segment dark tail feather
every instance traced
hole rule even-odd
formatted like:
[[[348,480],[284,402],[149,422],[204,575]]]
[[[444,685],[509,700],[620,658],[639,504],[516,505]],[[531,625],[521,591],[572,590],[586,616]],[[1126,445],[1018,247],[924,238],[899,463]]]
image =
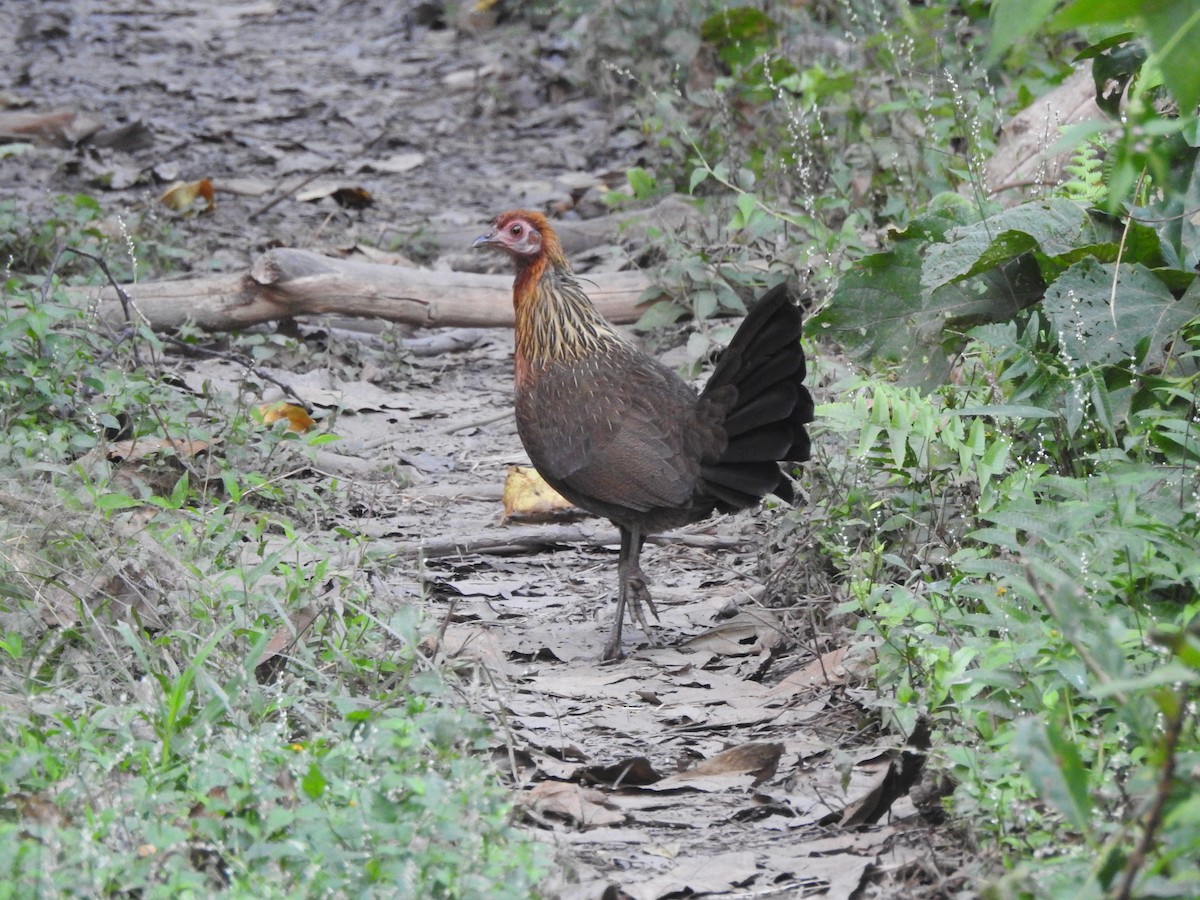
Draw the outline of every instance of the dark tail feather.
[[[701,467],[701,474],[710,492],[732,507],[740,509],[754,505],[766,494],[774,491],[780,480],[780,470],[775,462],[755,462]]]
[[[810,440],[805,426],[814,419],[813,399],[803,383],[807,366],[800,342],[802,319],[800,309],[792,303],[788,285],[782,284],[768,291],[756,304],[722,354],[701,398],[724,412],[721,423],[728,442],[712,465],[702,467],[701,474],[711,494],[728,508],[745,508],[771,491],[790,500],[792,486],[777,464],[781,461],[803,462],[810,457]]]
[[[802,328],[802,317],[799,308],[792,303],[788,283],[781,283],[767,292],[758,300],[721,355],[705,389],[705,393],[730,383],[736,384],[749,376],[758,367],[766,364],[799,340]],[[802,351],[798,356],[801,366],[804,359]]]

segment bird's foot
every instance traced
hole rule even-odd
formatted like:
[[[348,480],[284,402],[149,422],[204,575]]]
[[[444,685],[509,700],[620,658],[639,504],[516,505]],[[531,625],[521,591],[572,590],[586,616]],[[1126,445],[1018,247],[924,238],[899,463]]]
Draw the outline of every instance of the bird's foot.
[[[611,663],[619,661],[626,657],[621,648],[621,641],[620,632],[615,629],[613,629],[600,659],[602,663]]]
[[[644,614],[643,606],[648,607],[657,622],[660,618],[644,578],[640,573],[630,574],[627,580],[627,597],[630,609],[631,622],[637,624],[645,634],[653,646],[659,646]]]
[[[621,648],[623,617],[624,613],[622,607],[628,605],[631,624],[640,627],[651,645],[656,647],[660,646],[645,616],[644,607],[648,607],[657,622],[659,615],[643,576],[638,572],[630,575],[625,581],[621,595],[618,599],[617,616],[601,657],[603,662],[613,662],[626,658]]]

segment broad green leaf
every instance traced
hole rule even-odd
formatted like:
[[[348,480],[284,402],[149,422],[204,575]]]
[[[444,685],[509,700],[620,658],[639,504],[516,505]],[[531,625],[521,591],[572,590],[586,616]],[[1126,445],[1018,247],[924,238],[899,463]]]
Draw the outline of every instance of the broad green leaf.
[[[718,305],[717,295],[714,291],[707,289],[700,289],[692,293],[691,297],[695,319],[701,321],[712,317],[716,312]]]
[[[1073,0],[1054,19],[1052,24],[1055,28],[1064,29],[1076,28],[1099,24],[1128,21],[1139,15],[1147,5],[1146,0]]]
[[[1043,310],[1065,356],[1081,367],[1102,364],[1133,364],[1154,370],[1164,361],[1166,344],[1186,324],[1200,314],[1200,294],[1187,294],[1178,301],[1149,269],[1139,265],[1121,266],[1114,304],[1112,300],[1113,266],[1086,259],[1071,267],[1049,287],[1043,302]]]
[[[973,224],[981,220],[980,210],[974,203],[955,193],[943,193],[933,198],[927,210],[913,218],[905,227],[891,231],[890,236],[893,241],[904,239],[935,241],[943,241],[954,228]]]
[[[1093,81],[1096,89],[1094,102],[1113,119],[1119,119],[1121,115],[1121,104],[1125,99],[1127,86],[1138,74],[1146,62],[1147,52],[1142,42],[1135,40],[1133,33],[1126,33],[1127,42],[1094,55],[1092,67]]]
[[[1056,198],[1047,201],[1025,204],[999,213],[981,222],[957,228],[946,236],[948,241],[930,246],[922,279],[922,288],[928,291],[991,269],[1036,247],[1046,256],[1056,256],[1074,251],[1082,244],[1099,243],[1099,235],[1087,210],[1072,200]],[[1110,233],[1105,229],[1104,238]]]
[[[657,188],[657,181],[647,170],[641,167],[630,167],[626,173],[627,180],[637,199],[646,199],[653,196]]]
[[[860,260],[856,267],[842,276],[827,308],[811,321],[811,330],[816,331],[822,327],[858,358],[904,359],[917,352],[912,317],[920,305],[921,256],[917,242],[899,241],[888,251],[869,255]]]
[[[106,511],[113,511],[134,508],[142,505],[141,501],[126,494],[114,493],[108,493],[98,496],[95,501],[95,504],[98,509]]]
[[[1144,27],[1164,82],[1183,110],[1194,110],[1200,102],[1200,69],[1195,60],[1195,49],[1200,43],[1200,6],[1193,0],[1076,0],[1064,8],[1051,22],[1052,27],[1065,30],[1100,24],[1138,22]]]
[[[303,791],[310,799],[319,799],[324,793],[328,785],[328,783],[315,761],[310,766],[308,771],[303,778],[301,784]]]
[[[1152,10],[1144,12],[1144,21],[1166,86],[1183,110],[1194,110],[1200,102],[1200,68],[1195,59],[1196,49],[1200,42],[1200,6],[1193,0],[1176,0],[1175,3],[1155,3]]]
[[[999,61],[1009,49],[1016,45],[1043,25],[1054,8],[1058,0],[994,0],[991,10],[992,32],[984,64],[990,66]]]
[[[670,300],[660,300],[647,307],[634,326],[635,330],[642,331],[649,331],[664,327],[677,321],[686,314],[686,310],[680,305]]]
[[[828,307],[812,320],[814,328],[825,327],[855,358],[883,360],[901,364],[905,383],[930,387],[949,376],[949,356],[962,341],[962,334],[973,325],[1007,319],[1041,297],[1044,287],[1033,264],[1027,259],[1014,261],[997,270],[967,282],[949,284],[927,294],[920,290],[921,262],[918,241],[898,241],[889,252],[865,257],[856,268],[843,276]]]

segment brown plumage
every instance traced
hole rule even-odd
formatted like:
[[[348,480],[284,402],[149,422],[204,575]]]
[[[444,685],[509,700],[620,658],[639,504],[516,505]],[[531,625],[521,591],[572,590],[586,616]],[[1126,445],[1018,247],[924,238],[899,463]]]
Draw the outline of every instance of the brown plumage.
[[[619,659],[625,605],[644,631],[643,601],[658,617],[639,565],[640,549],[646,535],[704,518],[715,511],[727,512],[755,505],[769,492],[791,501],[791,484],[777,462],[808,460],[811,451],[805,425],[813,420],[813,400],[804,385],[805,358],[799,342],[802,316],[784,284],[770,290],[759,300],[722,354],[709,381],[699,395],[674,372],[641,352],[602,318],[575,277],[552,228],[542,213],[520,210],[502,213],[472,246],[501,250],[513,259],[516,270],[513,292],[516,319],[515,398],[518,431],[529,457],[544,479],[574,504],[611,520],[621,531],[616,619],[602,658]]]

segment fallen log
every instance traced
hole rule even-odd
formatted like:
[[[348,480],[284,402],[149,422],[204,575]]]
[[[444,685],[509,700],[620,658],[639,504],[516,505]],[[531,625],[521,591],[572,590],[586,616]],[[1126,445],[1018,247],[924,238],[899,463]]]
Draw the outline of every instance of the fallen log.
[[[208,331],[226,331],[298,316],[329,314],[374,318],[421,326],[512,326],[512,276],[438,271],[342,260],[298,249],[281,248],[268,251],[257,259],[248,273],[173,281],[149,282],[123,286],[139,316],[156,331],[172,330],[190,323]],[[589,295],[604,316],[615,323],[632,323],[642,315],[641,296],[651,283],[642,272],[632,271],[585,276]],[[125,322],[125,309],[115,288],[110,285],[103,288],[72,288],[80,301],[93,304],[100,319],[117,326]]]

